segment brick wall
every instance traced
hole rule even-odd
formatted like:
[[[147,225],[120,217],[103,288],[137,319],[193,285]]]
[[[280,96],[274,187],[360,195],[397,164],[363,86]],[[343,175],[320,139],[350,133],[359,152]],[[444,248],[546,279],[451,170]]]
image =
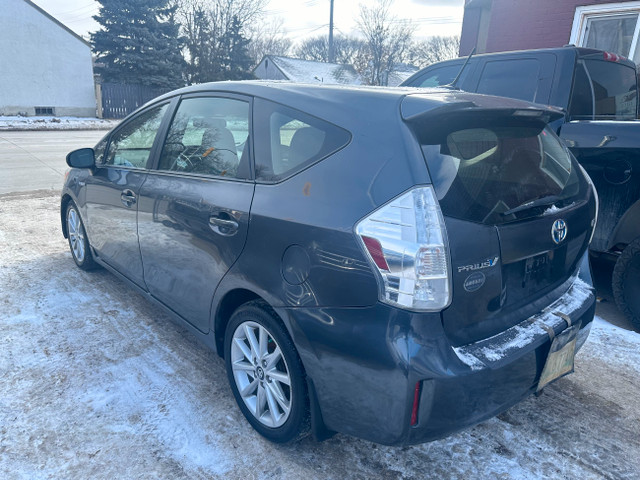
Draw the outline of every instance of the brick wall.
[[[598,4],[614,3],[614,0],[493,0],[491,10],[486,48],[486,52],[490,52],[540,48],[559,47],[569,43],[576,6],[584,6]],[[460,54],[467,55],[476,43],[478,34],[478,22],[476,17],[480,15],[480,9],[469,9],[465,13],[462,34]]]

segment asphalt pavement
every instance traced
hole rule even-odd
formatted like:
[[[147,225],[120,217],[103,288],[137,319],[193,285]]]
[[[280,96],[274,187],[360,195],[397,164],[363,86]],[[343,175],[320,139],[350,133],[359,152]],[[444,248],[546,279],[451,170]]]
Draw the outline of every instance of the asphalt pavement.
[[[66,154],[75,149],[85,147],[92,147],[105,135],[106,131],[0,131],[0,194],[38,190],[60,190],[63,182],[65,172],[68,168],[65,160]]]

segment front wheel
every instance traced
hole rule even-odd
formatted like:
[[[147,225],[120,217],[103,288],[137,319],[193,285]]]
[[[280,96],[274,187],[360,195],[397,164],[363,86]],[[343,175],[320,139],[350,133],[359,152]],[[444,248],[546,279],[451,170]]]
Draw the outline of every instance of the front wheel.
[[[302,437],[309,429],[308,403],[304,372],[302,365],[292,341],[274,312],[264,302],[250,302],[237,310],[232,316],[225,335],[225,358],[228,377],[234,396],[241,410],[254,429],[272,442],[283,443]]]
[[[68,241],[73,258],[77,266],[84,270],[91,270],[97,266],[92,256],[85,229],[76,206],[72,201],[67,205],[66,216],[66,221]]]
[[[640,238],[630,243],[624,250],[616,262],[613,272],[612,281],[612,288],[615,300],[619,308],[625,315],[633,325],[636,330],[640,332]]]

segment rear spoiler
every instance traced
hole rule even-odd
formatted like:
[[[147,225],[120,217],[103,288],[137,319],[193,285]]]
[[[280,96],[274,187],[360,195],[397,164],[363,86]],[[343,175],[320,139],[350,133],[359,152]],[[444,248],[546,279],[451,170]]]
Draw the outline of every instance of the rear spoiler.
[[[558,119],[565,117],[565,112],[561,109],[544,105],[535,104],[514,99],[446,90],[439,89],[430,93],[410,94],[403,98],[401,105],[401,114],[404,121],[410,123],[422,123],[444,115],[468,113],[472,115],[481,114],[488,114],[504,116],[512,116],[516,119],[542,122],[546,124]]]

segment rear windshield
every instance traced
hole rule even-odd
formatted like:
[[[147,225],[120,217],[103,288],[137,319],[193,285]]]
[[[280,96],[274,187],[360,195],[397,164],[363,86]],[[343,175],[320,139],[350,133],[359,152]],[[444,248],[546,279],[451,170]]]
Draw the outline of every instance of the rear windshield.
[[[574,79],[570,108],[570,114],[573,119],[634,119],[637,115],[637,104],[636,71],[627,65],[603,60],[584,59],[578,61]]]
[[[445,215],[484,224],[500,224],[553,212],[554,208],[563,208],[580,198],[585,183],[568,151],[549,127],[513,126],[506,124],[501,126],[471,125],[461,129],[451,129],[423,143],[422,147],[442,210]]]

